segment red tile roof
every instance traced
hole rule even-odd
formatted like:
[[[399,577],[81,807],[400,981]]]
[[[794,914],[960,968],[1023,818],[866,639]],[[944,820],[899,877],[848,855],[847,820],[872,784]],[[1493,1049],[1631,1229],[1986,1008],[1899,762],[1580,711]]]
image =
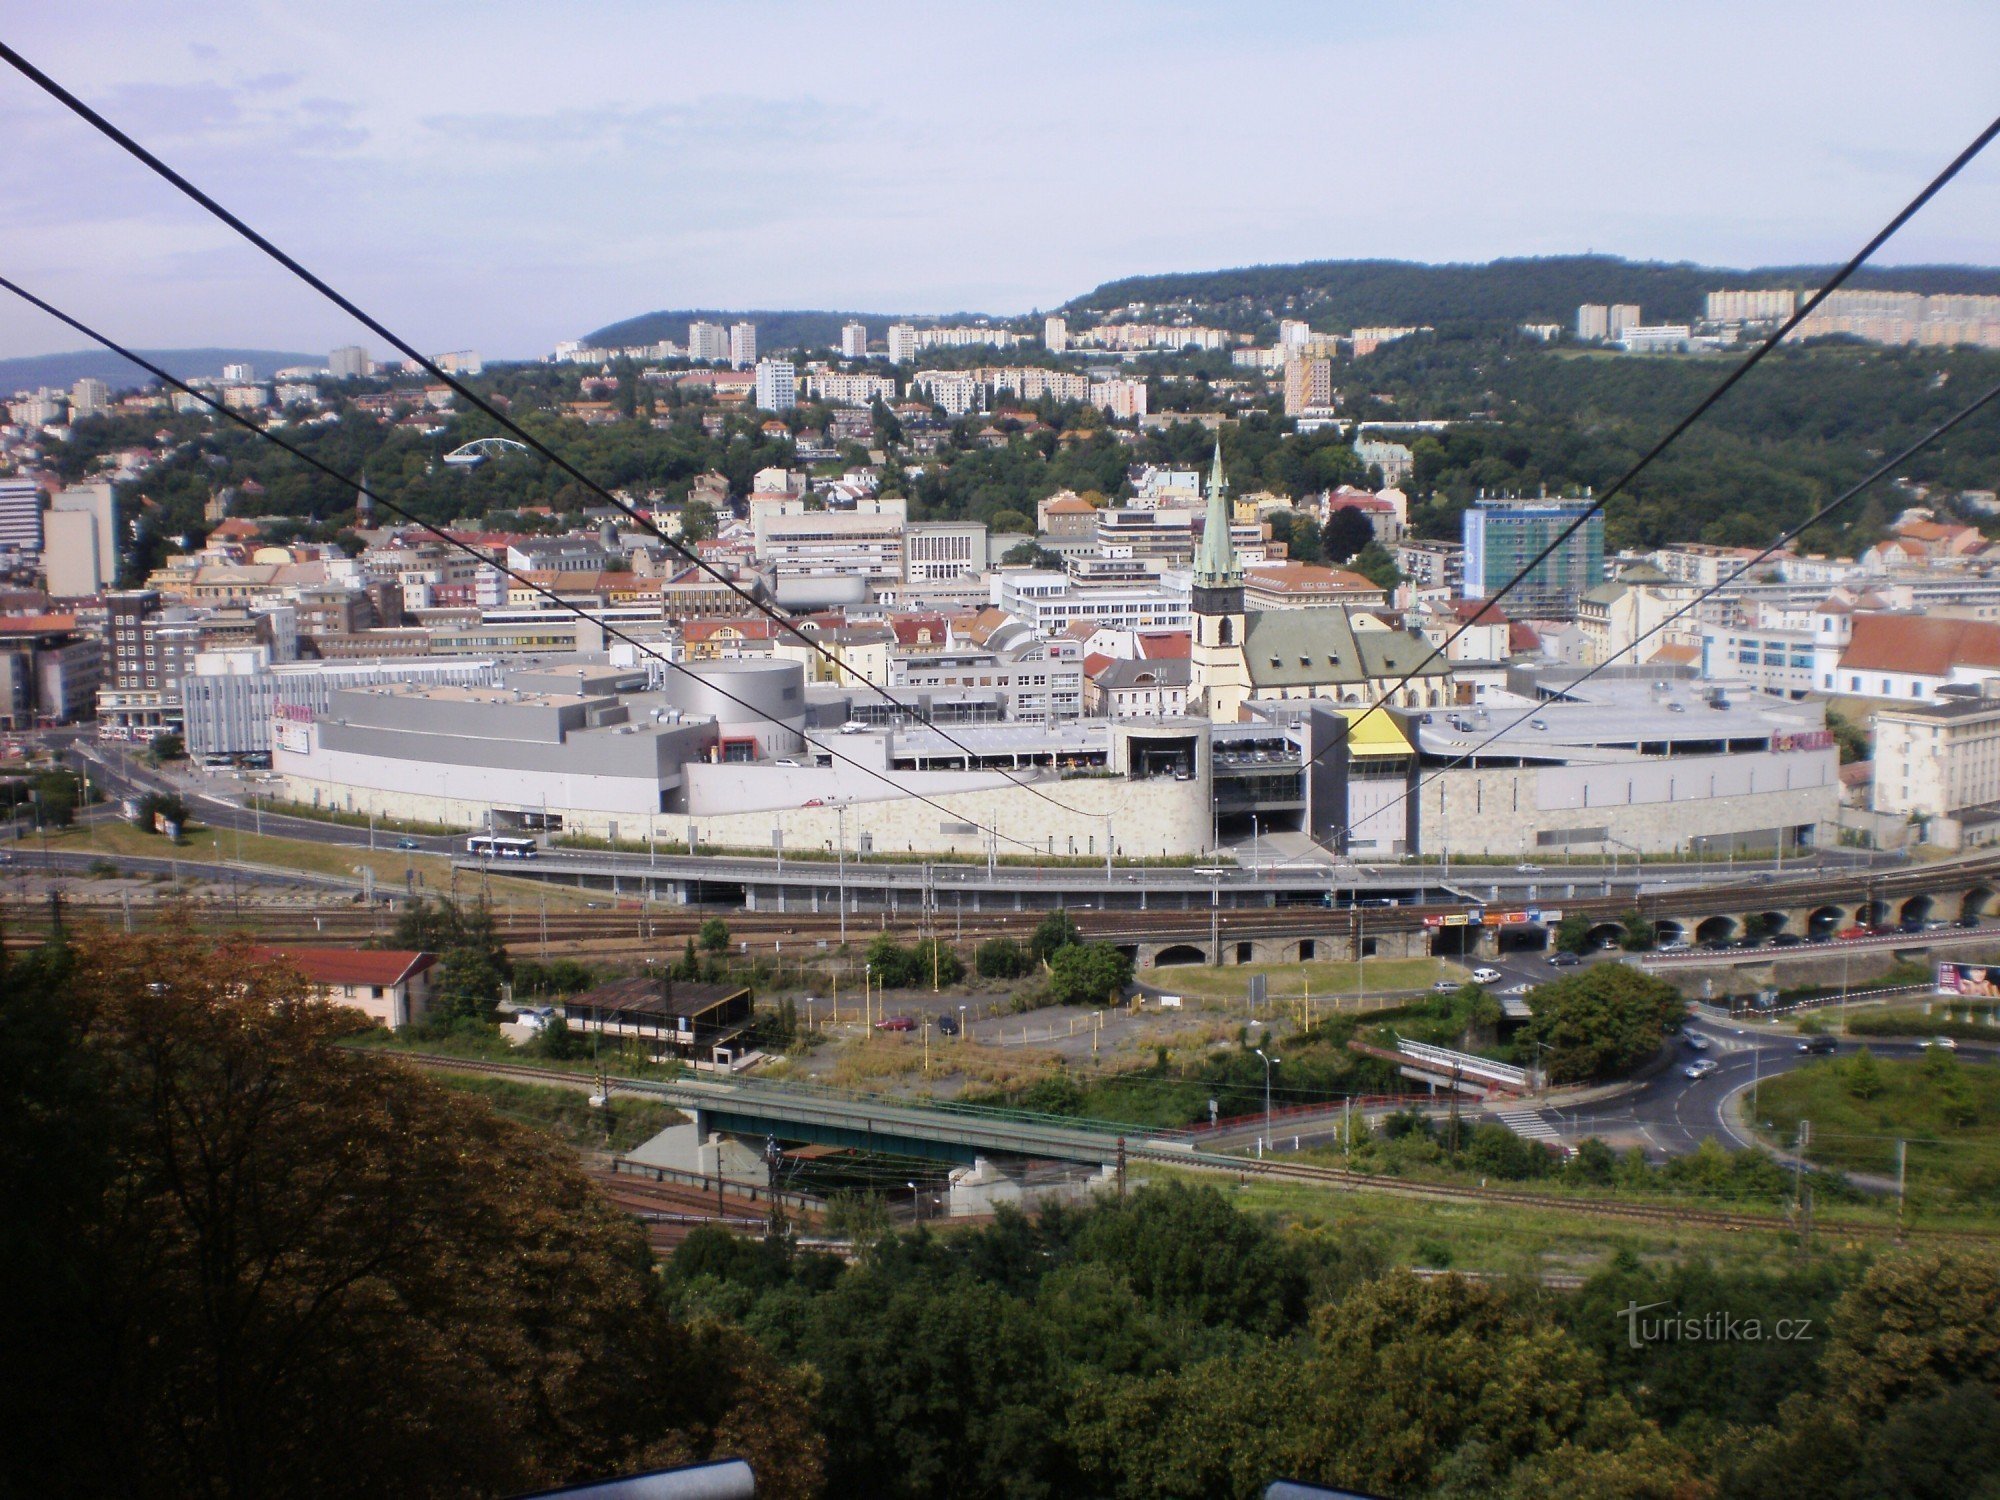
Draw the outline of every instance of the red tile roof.
[[[1972,620],[1892,614],[1858,614],[1854,617],[1851,638],[1839,661],[1842,670],[1875,670],[1929,676],[1947,675],[1956,666],[2000,669],[2000,623]]]
[[[380,950],[326,947],[259,947],[251,949],[256,958],[294,968],[315,986],[391,986],[402,983],[440,962],[437,954],[405,950]]]
[[[51,614],[45,613],[19,616],[0,616],[0,633],[11,634],[40,634],[58,631],[74,630],[76,623],[75,614]]]
[[[1154,660],[1187,659],[1191,657],[1192,632],[1184,630],[1139,632],[1136,638],[1139,659]]]

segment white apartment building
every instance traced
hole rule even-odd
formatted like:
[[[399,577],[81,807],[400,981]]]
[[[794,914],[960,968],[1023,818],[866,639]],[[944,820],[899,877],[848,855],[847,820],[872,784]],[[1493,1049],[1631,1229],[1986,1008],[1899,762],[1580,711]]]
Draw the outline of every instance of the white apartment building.
[[[892,377],[870,374],[846,373],[835,371],[817,371],[807,375],[807,388],[812,397],[832,405],[867,406],[877,399],[892,403],[897,397],[896,382]]]
[[[848,322],[842,327],[840,348],[843,358],[852,359],[866,359],[868,352],[868,337],[866,325],[860,322]]]
[[[483,372],[483,359],[476,350],[450,351],[436,356],[435,362],[441,370],[448,374],[471,376],[477,376]]]
[[[1607,337],[1614,341],[1623,338],[1627,330],[1643,325],[1641,306],[1630,304],[1611,304],[1607,313]]]
[[[331,351],[328,360],[328,370],[334,379],[352,379],[365,378],[373,373],[373,365],[367,350],[360,346],[345,346]]]
[[[989,345],[1000,348],[1011,348],[1027,342],[1025,336],[1006,330],[977,325],[964,326],[929,327],[915,330],[915,346],[918,350],[937,347],[973,347]]]
[[[912,324],[902,323],[889,325],[886,333],[887,355],[890,363],[913,363],[917,350],[917,331]]]
[[[228,363],[223,366],[221,379],[224,384],[244,384],[253,383],[257,377],[253,366],[247,363]]]
[[[1692,328],[1684,324],[1642,325],[1630,324],[1615,339],[1628,353],[1655,353],[1686,352],[1691,346]]]
[[[1780,322],[1792,315],[1797,305],[1798,293],[1793,289],[1715,290],[1705,295],[1704,320],[1713,323],[1759,323]]]
[[[1191,629],[1190,574],[1172,571],[1147,584],[1083,585],[1061,572],[1035,569],[1002,569],[993,575],[993,603],[1048,639],[1083,621],[1124,629],[1160,628]]]
[[[1114,378],[1093,383],[1088,388],[1090,402],[1113,420],[1131,420],[1147,415],[1149,395],[1148,383],[1142,379],[1124,379]]]
[[[41,491],[33,481],[19,478],[0,479],[0,547],[24,554],[40,554],[43,544]]]
[[[921,371],[911,380],[911,390],[953,415],[963,415],[979,409],[983,402],[985,385],[974,373],[950,371]]]
[[[39,427],[59,423],[67,410],[62,397],[46,392],[11,401],[7,407],[10,422],[23,427]]]
[[[1069,346],[1069,336],[1066,318],[1058,316],[1050,316],[1045,319],[1044,330],[1044,345],[1052,353],[1060,354],[1066,352]]]
[[[781,586],[788,580],[860,579],[872,582],[900,582],[904,573],[904,519],[900,511],[871,514],[848,512],[821,511],[757,516],[758,555]]]
[[[694,322],[689,325],[688,354],[690,361],[716,363],[728,361],[730,352],[729,332],[723,325],[703,322]]]
[[[970,521],[909,522],[904,528],[904,578],[907,583],[979,576],[988,569],[988,529],[985,523]]]
[[[785,360],[761,360],[756,362],[754,402],[758,409],[773,412],[790,411],[797,403],[797,377],[793,363]]]
[[[72,418],[77,419],[100,414],[109,409],[111,397],[110,387],[102,380],[86,377],[75,382],[70,394],[70,405]]]
[[[1873,807],[1880,814],[1947,819],[1966,810],[2000,805],[2000,683],[1987,683],[1981,691],[1921,708],[1885,707],[1874,714]]]
[[[1607,306],[1602,304],[1582,304],[1577,308],[1576,325],[1576,336],[1581,340],[1602,340],[1607,337],[1609,325]]]
[[[750,368],[756,364],[758,346],[756,325],[746,322],[740,322],[731,326],[729,332],[729,361],[733,368]]]
[[[1402,483],[1409,475],[1413,466],[1413,453],[1409,446],[1371,437],[1363,436],[1357,438],[1352,447],[1358,461],[1366,467],[1380,467],[1385,485],[1393,486]]]
[[[995,395],[1007,394],[1029,402],[1046,397],[1063,402],[1079,402],[1090,399],[1093,388],[1087,377],[1077,373],[1033,367],[988,367],[966,373],[983,382]]]

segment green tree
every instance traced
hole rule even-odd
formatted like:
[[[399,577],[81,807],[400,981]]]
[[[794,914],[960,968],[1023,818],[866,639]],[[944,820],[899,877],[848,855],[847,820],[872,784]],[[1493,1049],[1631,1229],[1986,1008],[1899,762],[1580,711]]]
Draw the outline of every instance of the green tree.
[[[155,765],[186,758],[185,740],[178,733],[166,733],[154,737],[148,748],[148,757]]]
[[[1319,530],[1318,544],[1324,559],[1332,563],[1346,563],[1365,551],[1375,540],[1374,528],[1365,512],[1350,506],[1342,506],[1333,510]]]
[[[1056,909],[1047,913],[1037,925],[1029,940],[1028,950],[1030,958],[1036,963],[1046,963],[1058,949],[1081,942],[1081,935],[1075,923],[1066,910]]]
[[[1636,952],[1650,951],[1656,945],[1656,935],[1653,923],[1639,911],[1635,909],[1627,912],[1621,919],[1625,930],[1619,944],[1627,951]]]
[[[731,938],[727,923],[721,917],[709,917],[702,922],[698,930],[697,941],[702,951],[711,955],[719,955],[727,952],[730,946]]]
[[[1589,934],[1594,923],[1591,918],[1581,913],[1573,912],[1565,915],[1559,923],[1553,937],[1554,946],[1560,951],[1576,954],[1586,953],[1590,947]]]
[[[466,906],[443,897],[418,901],[400,916],[391,941],[396,947],[438,953],[441,971],[433,991],[427,1024],[442,1029],[462,1020],[489,1021],[512,972],[512,965],[489,908],[482,902]]]
[[[1001,937],[989,939],[979,944],[975,951],[975,971],[983,977],[1001,979],[1016,978],[1028,972],[1033,967],[1027,953],[1014,939]]]
[[[1871,1050],[1864,1045],[1843,1067],[1845,1087],[1852,1096],[1864,1100],[1876,1097],[1885,1086],[1881,1069]]]
[[[682,505],[680,537],[688,543],[712,539],[717,533],[717,519],[713,509],[706,501],[691,500]]]
[[[1525,1041],[1543,1043],[1545,1067],[1552,1082],[1573,1082],[1609,1078],[1623,1073],[1657,1051],[1667,1031],[1679,1029],[1686,1005],[1672,985],[1621,962],[1599,964],[1533,989],[1526,1000],[1534,1015],[1521,1033]]]
[[[1866,730],[1830,706],[1826,711],[1826,727],[1833,736],[1838,748],[1839,761],[1842,765],[1868,760],[1873,752]]]
[[[1002,534],[1033,534],[1035,527],[1033,519],[1021,511],[1010,509],[1004,509],[995,513],[988,522],[991,531]]]
[[[81,792],[80,780],[75,774],[66,770],[54,770],[38,773],[33,779],[30,792],[38,820],[43,826],[56,828],[67,827],[72,823]]]
[[[1392,557],[1378,541],[1371,541],[1348,562],[1351,570],[1364,576],[1386,591],[1392,591],[1401,584],[1403,578]]]
[[[1064,1005],[1111,1005],[1120,1002],[1125,987],[1131,982],[1133,967],[1131,959],[1115,946],[1107,943],[1074,943],[1055,950],[1049,961],[1049,996],[1054,1003]]]
[[[1049,570],[1061,570],[1064,566],[1061,555],[1030,540],[1026,540],[1014,545],[1003,554],[1001,561],[1004,566],[1025,566]]]

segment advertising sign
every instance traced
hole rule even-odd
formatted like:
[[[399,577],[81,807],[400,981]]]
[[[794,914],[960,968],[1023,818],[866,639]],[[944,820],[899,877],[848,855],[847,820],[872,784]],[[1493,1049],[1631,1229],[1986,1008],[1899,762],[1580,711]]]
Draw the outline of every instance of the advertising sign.
[[[2000,966],[1939,962],[1936,966],[1935,993],[1941,996],[1994,999],[2000,997]]]

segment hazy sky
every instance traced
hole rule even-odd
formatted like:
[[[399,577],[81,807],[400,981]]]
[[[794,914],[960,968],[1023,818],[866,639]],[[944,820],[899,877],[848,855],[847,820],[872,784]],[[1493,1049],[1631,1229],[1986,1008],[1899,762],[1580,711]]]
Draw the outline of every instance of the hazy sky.
[[[1584,250],[1735,265],[1841,259],[2000,110],[2000,8],[1986,3],[1606,3],[1168,3],[962,4],[457,0],[210,0],[199,6],[96,0],[90,5],[11,6],[8,41],[419,345],[526,356],[624,315],[686,305],[1025,312],[1125,274],[1319,258],[1458,260]],[[356,336],[347,322],[17,76],[0,66],[0,263],[8,274],[136,345],[326,349]],[[1884,261],[2000,261],[2000,145],[1888,249]],[[75,336],[12,303],[0,309],[0,356],[77,347]]]

